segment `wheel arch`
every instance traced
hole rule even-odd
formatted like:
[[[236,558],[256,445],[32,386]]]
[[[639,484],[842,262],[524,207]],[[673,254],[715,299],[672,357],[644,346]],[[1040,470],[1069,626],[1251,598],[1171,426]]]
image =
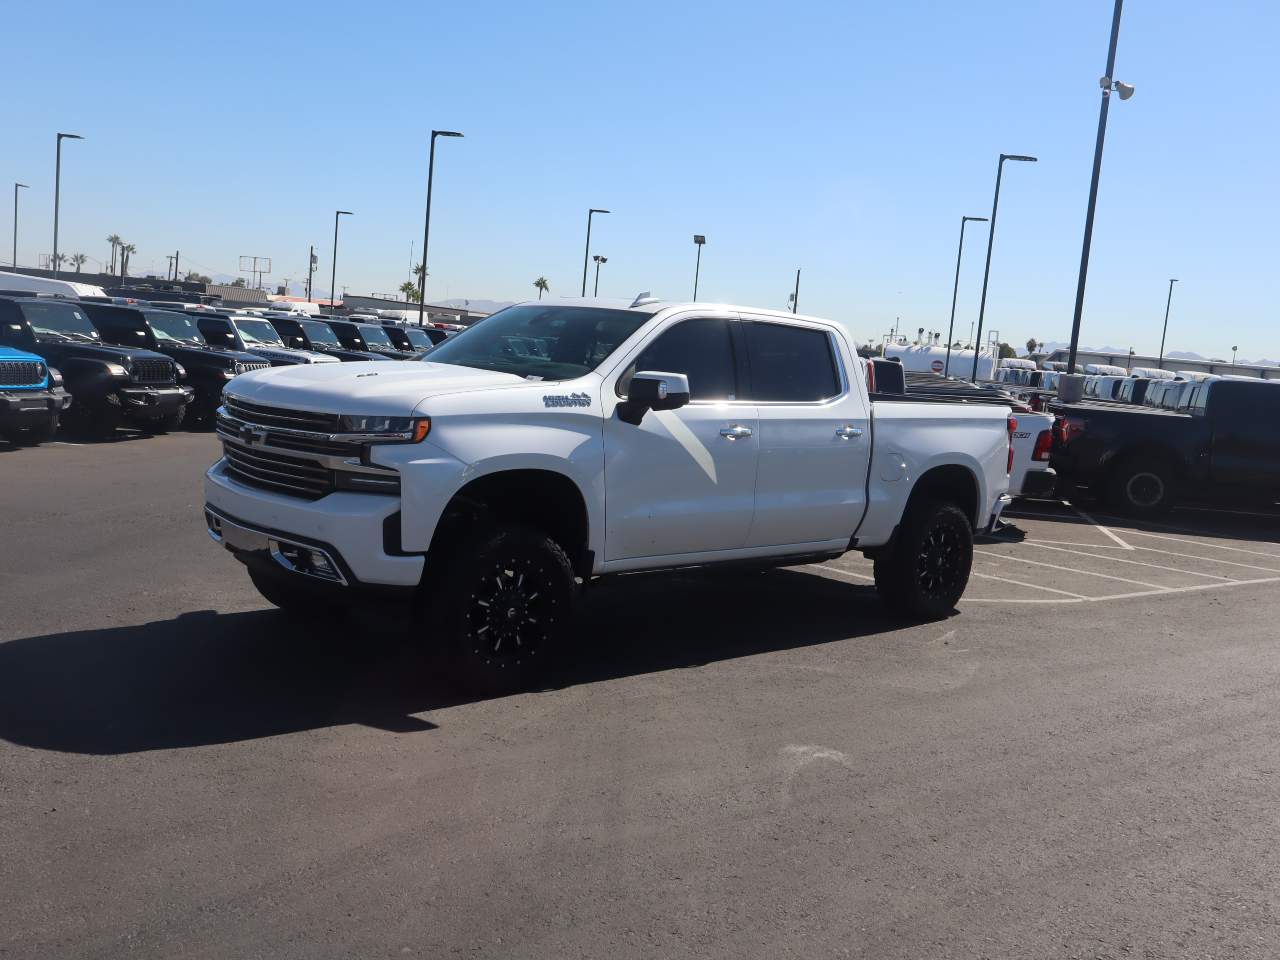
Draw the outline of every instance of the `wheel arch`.
[[[913,485],[903,512],[904,516],[918,503],[926,499],[952,503],[963,511],[975,529],[980,529],[985,519],[980,515],[983,507],[983,501],[980,481],[975,471],[966,465],[952,463],[932,467],[921,475]]]

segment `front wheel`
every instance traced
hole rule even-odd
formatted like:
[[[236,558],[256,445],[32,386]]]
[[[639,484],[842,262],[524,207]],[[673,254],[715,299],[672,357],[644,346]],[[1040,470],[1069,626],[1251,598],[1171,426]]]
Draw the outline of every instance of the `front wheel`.
[[[56,434],[59,426],[59,418],[56,414],[49,417],[37,425],[6,434],[7,439],[16,445],[35,446],[52,440]]]
[[[488,528],[465,543],[451,559],[451,568],[435,592],[434,602],[426,604],[422,614],[429,632],[436,633],[446,646],[454,679],[471,692],[493,694],[526,688],[561,644],[576,601],[577,585],[572,566],[562,547],[542,533],[529,527],[517,526],[495,530]]]
[[[952,612],[964,592],[971,572],[973,553],[973,533],[968,518],[958,507],[948,503],[925,501],[911,505],[892,545],[875,558],[874,569],[875,582],[882,601],[895,613],[913,620],[926,621],[942,619]]]

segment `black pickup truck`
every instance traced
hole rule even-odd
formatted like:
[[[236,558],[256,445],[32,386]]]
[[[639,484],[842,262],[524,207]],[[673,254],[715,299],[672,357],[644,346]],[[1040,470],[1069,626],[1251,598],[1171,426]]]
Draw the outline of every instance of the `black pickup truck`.
[[[323,353],[337,357],[340,361],[357,362],[387,360],[387,356],[346,348],[329,325],[318,320],[290,317],[270,317],[269,321],[280,335],[287,346],[298,349]]]
[[[1160,515],[1184,497],[1271,505],[1280,500],[1280,382],[1223,379],[1198,384],[1188,408],[1177,410],[1086,401],[1072,404],[1050,403],[1049,410],[1056,415],[1052,465],[1066,485],[1083,488],[1106,499],[1113,508],[1140,516]]]
[[[164,354],[179,363],[186,372],[185,382],[195,390],[195,396],[187,411],[187,421],[211,427],[225,384],[237,374],[271,366],[267,360],[251,353],[211,346],[204,341],[193,319],[182,313],[137,306],[121,306],[82,302],[82,306],[105,342],[130,347],[142,347]]]
[[[123,422],[129,422],[149,432],[162,432],[179,424],[194,392],[191,387],[178,385],[179,367],[171,358],[147,349],[106,345],[79,302],[43,297],[0,297],[0,342],[35,354],[60,371],[74,400],[63,419],[67,427],[93,437],[108,437]]]

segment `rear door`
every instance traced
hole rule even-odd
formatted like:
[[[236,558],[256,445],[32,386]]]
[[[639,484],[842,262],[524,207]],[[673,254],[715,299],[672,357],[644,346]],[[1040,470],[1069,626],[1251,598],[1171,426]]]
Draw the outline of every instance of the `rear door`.
[[[803,321],[788,321],[744,316],[741,327],[748,368],[748,397],[756,404],[760,423],[755,515],[747,541],[749,547],[799,544],[851,538],[863,515],[871,443],[868,407],[858,386],[851,382],[849,371],[859,369],[841,337],[831,328]]]

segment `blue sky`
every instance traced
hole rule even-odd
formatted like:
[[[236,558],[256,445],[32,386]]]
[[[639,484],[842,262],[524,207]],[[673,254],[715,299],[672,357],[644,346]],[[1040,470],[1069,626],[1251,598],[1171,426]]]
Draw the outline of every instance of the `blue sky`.
[[[309,243],[321,257],[316,289],[328,286],[334,208],[356,211],[343,222],[337,282],[359,293],[392,291],[407,278],[411,241],[420,256],[427,131],[433,126],[467,133],[438,147],[428,297],[518,299],[533,295],[532,279],[547,275],[554,296],[578,293],[586,208],[612,209],[597,221],[592,250],[606,255],[601,295],[690,296],[696,232],[706,234],[700,298],[781,307],[801,266],[801,310],[842,320],[864,339],[892,327],[946,329],[960,215],[988,215],[998,153],[1034,153],[1041,162],[1006,167],[986,321],[1014,343],[1068,338],[1111,0],[939,3],[596,3],[321,3],[17,5],[7,12],[9,76],[23,78],[5,101],[0,156],[0,198],[23,180],[19,261],[51,248],[53,142],[59,128],[88,138],[64,147],[62,249],[105,259],[112,231],[135,243],[134,272],[166,269],[165,254],[181,248],[184,266],[235,274],[240,253],[273,256],[275,281],[303,276]],[[1213,5],[1189,0],[1129,0],[1115,75],[1138,86],[1135,98],[1112,106],[1082,342],[1156,350],[1168,277],[1177,277],[1169,346],[1219,356],[1280,357],[1277,162],[1280,108],[1274,64],[1280,5],[1258,0]],[[986,236],[979,225],[966,248],[956,324],[963,337],[976,314]],[[0,204],[0,250],[9,258],[10,199]]]

